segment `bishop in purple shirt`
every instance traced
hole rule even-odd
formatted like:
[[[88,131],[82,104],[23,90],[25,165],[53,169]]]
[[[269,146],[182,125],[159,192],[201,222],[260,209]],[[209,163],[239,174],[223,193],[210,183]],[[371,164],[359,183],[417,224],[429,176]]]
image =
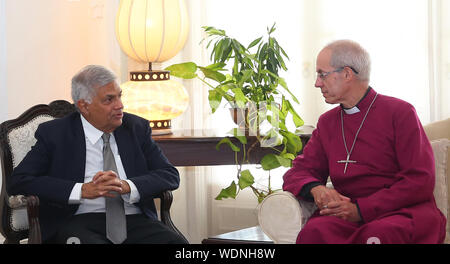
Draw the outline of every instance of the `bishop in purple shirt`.
[[[434,161],[432,149],[413,106],[405,101],[380,94],[369,86],[370,68],[370,59],[368,54],[359,44],[349,40],[341,40],[330,43],[318,55],[316,64],[317,76],[315,86],[320,88],[326,103],[340,105],[321,115],[317,126],[303,152],[293,161],[293,166],[284,176],[283,189],[292,193],[300,199],[314,201],[318,208],[299,233],[296,243],[442,243],[445,237],[446,219],[437,207],[433,195],[435,180]],[[333,188],[325,187],[328,176],[333,184]]]

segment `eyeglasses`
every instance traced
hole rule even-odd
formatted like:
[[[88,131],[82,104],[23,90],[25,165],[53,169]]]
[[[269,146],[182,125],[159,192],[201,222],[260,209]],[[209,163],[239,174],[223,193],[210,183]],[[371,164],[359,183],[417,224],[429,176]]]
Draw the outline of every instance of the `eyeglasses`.
[[[317,78],[318,76],[321,80],[325,80],[326,77],[330,74],[335,72],[339,72],[343,70],[346,67],[350,68],[355,74],[358,74],[358,70],[357,72],[353,67],[349,66],[342,66],[344,67],[340,67],[333,71],[325,72],[317,72]]]

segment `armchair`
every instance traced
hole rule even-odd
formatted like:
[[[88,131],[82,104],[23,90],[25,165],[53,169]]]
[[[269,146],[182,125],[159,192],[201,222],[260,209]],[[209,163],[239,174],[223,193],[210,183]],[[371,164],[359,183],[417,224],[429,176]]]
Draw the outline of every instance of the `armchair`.
[[[7,180],[12,174],[13,170],[22,160],[36,141],[34,134],[39,124],[57,118],[63,117],[77,110],[74,105],[64,100],[52,101],[49,105],[41,104],[32,107],[26,111],[16,119],[6,121],[0,124],[0,158],[2,165],[2,181],[0,197],[0,232],[5,238],[4,244],[17,244],[22,240],[28,238],[28,243],[32,244],[41,243],[41,235],[39,223],[39,198],[36,196],[24,196],[22,195],[10,196],[6,193],[6,186]],[[157,196],[160,200],[160,209],[159,216],[161,221],[187,241],[180,231],[176,228],[171,219],[170,214],[170,208],[173,198],[171,191],[165,191]]]
[[[276,243],[295,243],[297,236],[301,229],[308,219],[317,208],[313,202],[309,202],[298,200],[291,192],[281,191],[273,194],[269,196],[260,204],[258,212],[258,218],[259,224],[264,232]],[[432,146],[435,159],[436,179],[434,193],[435,199],[438,207],[447,218],[447,225],[445,243],[450,243],[450,146],[450,118],[448,119],[432,123],[423,127],[426,133]],[[332,187],[330,182],[326,186]]]

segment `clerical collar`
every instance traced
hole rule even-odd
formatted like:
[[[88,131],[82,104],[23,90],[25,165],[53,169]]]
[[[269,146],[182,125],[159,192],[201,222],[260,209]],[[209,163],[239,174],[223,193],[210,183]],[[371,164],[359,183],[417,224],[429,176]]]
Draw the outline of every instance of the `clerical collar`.
[[[351,114],[355,114],[361,111],[360,110],[358,107],[358,106],[363,99],[368,95],[370,90],[371,90],[371,87],[369,86],[365,94],[364,95],[358,102],[354,107],[348,108],[344,108],[342,104],[340,105],[342,109],[343,109],[345,113],[351,115]]]

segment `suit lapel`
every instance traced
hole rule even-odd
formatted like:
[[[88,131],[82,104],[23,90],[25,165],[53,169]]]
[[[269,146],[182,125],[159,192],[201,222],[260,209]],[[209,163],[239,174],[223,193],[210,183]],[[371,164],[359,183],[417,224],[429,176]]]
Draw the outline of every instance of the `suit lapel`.
[[[84,132],[81,121],[80,114],[76,113],[71,119],[72,133],[72,138],[68,140],[69,150],[73,151],[72,155],[73,159],[70,163],[73,166],[71,170],[73,173],[70,178],[75,180],[77,182],[84,182],[85,177],[86,155],[86,141]]]

